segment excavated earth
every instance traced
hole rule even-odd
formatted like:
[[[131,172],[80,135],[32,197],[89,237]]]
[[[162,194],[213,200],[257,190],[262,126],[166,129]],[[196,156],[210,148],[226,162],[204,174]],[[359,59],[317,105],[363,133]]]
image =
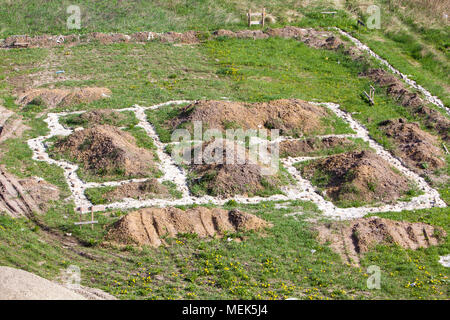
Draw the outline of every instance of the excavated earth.
[[[438,143],[437,138],[420,129],[419,125],[416,123],[409,123],[404,119],[396,119],[394,120],[388,120],[380,123],[380,128],[385,132],[387,136],[393,139],[396,146],[394,153],[399,157],[404,160],[407,165],[419,173],[428,173],[440,168],[445,167],[446,164],[443,158],[443,154],[441,148],[437,147]]]
[[[299,135],[316,133],[319,134],[324,130],[321,119],[330,115],[325,108],[321,106],[313,105],[307,102],[296,99],[283,99],[268,102],[258,103],[250,103],[223,101],[207,100],[198,101],[185,107],[177,117],[171,120],[170,124],[173,129],[185,123],[191,123],[195,121],[201,121],[204,127],[224,130],[231,125],[245,130],[266,128],[267,129],[280,129],[280,134],[287,135]]]
[[[254,39],[265,39],[271,37],[280,37],[297,39],[306,43],[307,45],[319,48],[335,49],[343,45],[342,41],[334,36],[332,32],[288,26],[283,28],[262,30],[243,30],[235,32],[221,29],[210,34],[194,31],[188,31],[183,33],[171,32],[162,33],[148,32],[137,32],[129,35],[120,33],[106,33],[96,32],[83,35],[74,35],[60,36],[43,35],[32,37],[25,35],[17,35],[8,37],[0,44],[0,48],[32,48],[39,47],[72,46],[83,43],[98,42],[105,44],[131,42],[140,43],[157,40],[167,43],[196,44],[202,41],[217,37],[247,38]]]
[[[103,176],[120,174],[123,177],[147,177],[156,170],[155,159],[153,154],[150,150],[142,148],[136,146],[135,139],[132,135],[116,127],[107,125],[98,125],[91,128],[75,131],[70,135],[55,142],[53,151],[63,155],[67,155],[71,158],[82,164],[84,169],[93,174]]]
[[[190,186],[192,191],[194,185],[202,185],[206,190],[207,194],[224,198],[239,195],[249,196],[262,191],[267,188],[277,188],[281,183],[279,177],[274,173],[271,174],[270,167],[259,162],[240,144],[223,139],[217,139],[206,142],[199,146],[194,147],[192,151],[193,156],[189,170],[190,175],[196,177],[191,179]],[[196,159],[195,154],[202,155],[202,158]],[[202,153],[196,151],[197,148],[202,148]]]
[[[30,128],[23,123],[22,117],[0,105],[0,143],[1,143],[10,138],[16,138],[20,137],[25,130]]]
[[[319,176],[325,176],[323,185],[326,195],[330,197],[333,201],[338,201],[351,202],[355,201],[367,203],[379,202],[388,203],[394,202],[404,195],[404,193],[410,189],[410,181],[400,173],[394,172],[389,163],[371,151],[363,151],[359,152],[350,152],[312,161],[302,168],[303,175],[309,179]]]
[[[375,217],[369,217],[352,220],[348,222],[336,222],[318,226],[317,228],[319,241],[323,243],[329,242],[332,249],[340,255],[344,262],[359,266],[360,256],[369,251],[378,245],[390,245],[395,244],[406,249],[411,249],[426,248],[430,246],[439,244],[446,238],[446,233],[442,228],[423,223],[414,223],[403,221],[398,221]]]
[[[272,225],[254,215],[236,210],[229,211],[217,208],[211,208],[199,207],[188,209],[184,211],[180,209],[172,207],[165,208],[147,208],[138,210],[130,213],[118,220],[110,229],[107,235],[107,239],[113,242],[124,244],[149,245],[155,247],[166,244],[164,238],[168,237],[175,237],[179,233],[192,233],[196,234],[201,238],[219,236],[223,236],[225,232],[230,232],[254,230],[260,230]]]
[[[66,106],[83,103],[89,103],[101,99],[109,97],[111,95],[111,91],[107,88],[87,87],[88,88],[64,89],[52,89],[40,88],[27,90],[19,94],[16,100],[16,104],[23,106],[30,104],[40,105],[43,104],[48,107],[53,108],[59,106]]]
[[[312,156],[316,154],[317,152],[324,151],[338,147],[345,148],[353,147],[358,148],[352,140],[346,138],[334,137],[326,137],[324,138],[310,138],[299,140],[284,140],[279,143],[279,151],[280,157],[291,157]]]
[[[170,196],[169,192],[166,186],[159,183],[158,180],[153,178],[149,180],[141,182],[132,182],[121,185],[117,187],[110,191],[106,192],[103,196],[103,198],[110,202],[116,201],[120,201],[125,198],[131,198],[141,200],[155,198],[155,197],[162,198],[169,198]]]
[[[450,141],[450,120],[440,112],[427,106],[427,103],[416,93],[414,93],[407,89],[404,83],[396,77],[383,69],[371,69],[359,75],[367,77],[382,87],[386,87],[387,94],[391,96],[398,101],[402,105],[409,109],[412,114],[420,116],[425,122],[426,126],[437,131],[444,140],[448,142]]]
[[[0,168],[0,213],[2,212],[14,217],[28,217],[35,213],[39,213],[47,209],[50,201],[59,199],[59,192],[58,188],[40,179],[30,178],[19,180],[4,170],[6,169],[2,166]]]

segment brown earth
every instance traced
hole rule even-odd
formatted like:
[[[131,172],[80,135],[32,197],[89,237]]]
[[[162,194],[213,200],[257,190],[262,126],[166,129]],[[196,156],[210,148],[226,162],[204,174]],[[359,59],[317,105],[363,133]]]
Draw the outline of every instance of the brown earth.
[[[130,213],[123,217],[111,227],[106,237],[110,241],[123,244],[149,245],[155,247],[166,244],[164,238],[167,236],[174,237],[179,233],[195,233],[201,238],[219,236],[223,236],[225,232],[231,232],[253,230],[259,230],[271,226],[269,223],[253,215],[237,210],[226,211],[222,209],[216,208],[195,207],[184,211],[180,209],[172,207],[166,208],[147,208],[138,210]]]
[[[125,198],[131,198],[141,200],[153,198],[166,198],[170,197],[167,187],[161,184],[155,179],[151,179],[143,182],[132,182],[124,184],[119,186],[113,190],[106,193],[102,196],[109,202],[117,201],[121,200]]]
[[[23,106],[30,104],[40,104],[42,103],[46,106],[52,108],[59,106],[66,106],[83,103],[88,103],[111,96],[111,92],[108,88],[86,87],[88,88],[64,89],[31,89],[18,94],[18,98],[16,100],[16,104]]]
[[[360,256],[374,248],[377,245],[398,245],[406,249],[413,249],[424,248],[441,243],[446,238],[446,233],[442,228],[422,223],[414,223],[403,221],[398,221],[375,217],[355,219],[349,222],[338,222],[317,226],[319,242],[323,243],[330,242],[331,248],[340,255],[343,261],[359,267]]]
[[[20,180],[16,179],[13,175],[6,172],[3,166],[0,166],[0,213],[3,212],[13,217],[29,217],[34,213],[39,213],[47,208],[49,200],[59,200],[59,192],[56,187],[44,181],[31,178]]]
[[[61,139],[54,144],[54,151],[61,154],[67,155],[78,162],[82,163],[84,169],[89,171],[93,174],[100,175],[112,175],[119,174],[124,177],[148,177],[154,169],[155,171],[154,155],[150,150],[142,148],[136,146],[134,137],[127,132],[123,131],[116,127],[107,125],[98,125],[87,129],[76,131],[67,137]]]
[[[23,124],[22,117],[0,105],[0,143],[1,143],[10,138],[16,138],[21,137],[22,133],[30,127]]]
[[[346,138],[331,137],[327,137],[322,139],[318,138],[310,138],[299,140],[285,140],[280,142],[279,147],[279,153],[281,157],[291,157],[310,156],[315,154],[316,152],[333,148],[340,146],[341,147],[347,147],[355,144],[354,142]]]
[[[198,159],[192,156],[192,161],[189,167],[189,173],[195,178],[191,178],[190,184],[191,192],[194,185],[201,185],[206,190],[207,194],[224,198],[236,195],[241,195],[250,196],[255,194],[268,188],[277,188],[281,183],[279,177],[272,171],[270,167],[262,164],[255,160],[243,146],[226,140],[217,139],[213,141],[205,142],[200,146],[195,147],[191,150],[193,154],[201,154],[200,152],[196,153],[195,148],[202,148],[203,157]]]
[[[288,26],[283,28],[262,30],[243,30],[235,32],[221,29],[214,32],[209,36],[196,31],[188,31],[183,33],[171,32],[162,33],[148,32],[137,32],[129,35],[120,33],[106,33],[96,32],[83,35],[72,35],[62,36],[42,35],[33,37],[22,35],[11,36],[7,38],[0,44],[0,48],[32,48],[41,47],[72,46],[84,43],[88,43],[97,41],[103,44],[107,44],[129,42],[136,42],[140,43],[157,40],[170,43],[195,44],[205,39],[224,36],[236,38],[265,39],[271,37],[276,37],[293,38],[303,42],[312,47],[329,49],[333,50],[342,46],[342,41],[335,37],[332,32],[312,29],[304,29],[292,26]]]
[[[226,129],[228,124],[232,124],[244,130],[251,129],[279,129],[281,134],[288,135],[299,135],[317,133],[324,130],[321,119],[330,116],[324,107],[313,105],[301,100],[295,99],[283,99],[268,102],[258,103],[248,103],[224,101],[206,100],[197,101],[185,107],[177,117],[171,120],[170,125],[173,129],[184,123],[191,123],[194,121],[201,121],[204,127],[210,129],[214,128],[222,130]]]
[[[383,69],[371,69],[359,75],[367,77],[382,87],[386,87],[387,94],[391,96],[399,102],[403,106],[409,110],[411,114],[420,116],[423,119],[426,126],[437,131],[444,140],[448,142],[450,141],[450,119],[438,111],[427,106],[427,103],[416,93],[411,92],[401,80]]]
[[[306,178],[310,179],[317,175],[324,176],[325,181],[323,186],[328,196],[334,201],[344,201],[345,203],[354,201],[367,203],[378,202],[389,203],[395,201],[402,196],[410,189],[410,184],[408,179],[401,174],[393,171],[389,163],[371,151],[363,151],[359,152],[350,152],[312,161],[302,169],[303,174]]]
[[[404,119],[398,119],[394,120],[388,120],[380,123],[380,128],[385,132],[387,136],[393,139],[396,146],[394,153],[399,157],[404,160],[409,167],[420,173],[429,172],[443,167],[446,165],[443,159],[443,153],[439,147],[437,138],[422,130],[417,123],[409,123]],[[423,167],[425,163],[427,167]]]

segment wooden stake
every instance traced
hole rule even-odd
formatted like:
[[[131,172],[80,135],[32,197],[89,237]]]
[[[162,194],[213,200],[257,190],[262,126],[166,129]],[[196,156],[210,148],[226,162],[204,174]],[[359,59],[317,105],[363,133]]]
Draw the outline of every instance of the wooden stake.
[[[370,96],[365,90],[364,93],[369,100],[370,104],[373,105],[374,105],[374,101],[373,100]]]
[[[266,13],[265,12],[265,8],[262,9],[261,19],[261,23],[263,28],[264,28],[265,17]]]
[[[248,25],[250,28],[251,24],[251,9],[249,9],[248,12]]]
[[[91,206],[91,222],[95,221],[94,220],[94,206]],[[91,230],[95,229],[94,228],[94,224],[91,224]]]

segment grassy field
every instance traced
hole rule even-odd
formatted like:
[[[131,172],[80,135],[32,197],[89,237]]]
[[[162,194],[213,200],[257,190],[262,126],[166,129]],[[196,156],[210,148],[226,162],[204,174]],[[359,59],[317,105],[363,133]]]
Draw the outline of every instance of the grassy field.
[[[438,263],[439,256],[450,253],[449,237],[443,245],[413,251],[394,246],[379,246],[363,257],[360,268],[347,266],[328,246],[317,241],[313,225],[327,221],[312,202],[290,201],[281,209],[272,202],[250,205],[227,204],[225,208],[238,208],[262,217],[275,225],[261,233],[230,234],[223,239],[202,240],[190,235],[181,235],[167,247],[151,248],[119,247],[105,242],[104,237],[110,225],[127,212],[114,211],[96,215],[96,229],[74,227],[73,222],[78,220],[71,201],[63,201],[70,194],[61,168],[33,160],[26,140],[49,133],[42,113],[49,111],[41,106],[21,108],[14,104],[14,93],[31,80],[43,87],[72,87],[97,86],[112,89],[111,98],[64,108],[56,108],[51,112],[108,108],[118,109],[137,104],[146,106],[170,100],[223,99],[254,102],[285,98],[297,98],[310,101],[338,103],[356,119],[366,126],[373,137],[389,150],[394,146],[378,127],[380,121],[401,117],[421,122],[377,88],[375,95],[376,105],[370,107],[361,94],[369,89],[370,81],[357,75],[370,65],[353,62],[340,52],[312,49],[296,40],[271,39],[265,40],[218,39],[195,45],[177,46],[155,42],[144,44],[82,45],[69,48],[0,50],[0,104],[22,116],[30,128],[21,138],[9,139],[0,145],[0,164],[19,177],[40,176],[62,189],[61,200],[37,220],[60,233],[70,233],[84,245],[81,249],[61,244],[61,238],[29,221],[0,216],[0,264],[24,269],[50,279],[58,279],[61,270],[72,264],[80,265],[83,285],[101,288],[122,298],[151,299],[281,299],[287,297],[311,299],[449,299],[448,270]],[[407,11],[386,11],[391,19],[396,18],[406,30],[384,30],[372,31],[357,27],[355,17],[364,17],[364,9],[351,6],[350,1],[338,1],[338,13],[334,18],[320,14],[319,10],[334,9],[334,5],[307,6],[307,1],[272,1],[264,4],[278,18],[276,26],[291,24],[303,26],[338,26],[353,32],[403,72],[410,75],[449,105],[447,27],[409,22]],[[118,1],[112,10],[109,1],[78,1],[83,10],[83,32],[101,31],[112,32],[156,31],[213,30],[218,28],[241,29],[246,27],[242,15],[250,4],[244,1]],[[66,1],[0,1],[0,38],[12,34],[73,33],[64,27]],[[382,217],[438,225],[450,232],[448,208],[436,209],[377,214]],[[367,290],[367,267],[375,264],[382,269],[381,290]],[[167,107],[160,114],[150,113],[163,142],[170,138],[158,120],[173,116],[175,108]],[[142,147],[154,148],[153,142],[137,127],[131,126],[130,131]],[[443,182],[438,188],[444,201],[450,203],[450,182]],[[420,40],[423,49],[413,48],[405,35],[412,34]],[[103,190],[91,190],[91,196],[101,203]],[[449,155],[442,174],[450,175]],[[252,1],[253,9],[263,6],[262,1]],[[377,1],[385,11],[389,1]],[[64,76],[56,75],[56,70],[65,70]],[[85,125],[72,118],[70,123]],[[228,237],[238,241],[227,241]]]

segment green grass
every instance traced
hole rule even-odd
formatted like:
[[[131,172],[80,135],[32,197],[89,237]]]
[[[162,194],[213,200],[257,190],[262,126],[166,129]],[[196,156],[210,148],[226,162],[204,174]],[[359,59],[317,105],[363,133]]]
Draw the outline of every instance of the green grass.
[[[251,232],[230,234],[223,239],[204,240],[184,234],[175,239],[166,239],[171,245],[154,249],[146,247],[139,249],[130,246],[118,247],[102,244],[102,238],[107,231],[104,227],[114,222],[124,213],[120,212],[95,216],[99,223],[93,232],[88,228],[80,229],[72,223],[78,220],[77,215],[69,214],[69,218],[63,222],[60,228],[72,233],[91,246],[82,249],[96,259],[89,259],[53,243],[42,243],[38,240],[45,237],[45,233],[24,220],[0,216],[0,264],[24,268],[49,279],[59,275],[59,270],[73,264],[80,266],[82,274],[82,285],[98,287],[125,299],[279,299],[290,297],[305,299],[444,299],[448,296],[448,271],[437,262],[440,255],[448,254],[450,247],[448,238],[443,245],[426,249],[408,250],[395,246],[379,246],[362,257],[361,268],[351,267],[341,262],[339,257],[328,246],[318,243],[308,219],[317,215],[317,208],[309,202],[293,201],[285,203],[285,208],[276,208],[274,202],[267,202],[256,205],[238,205],[231,203],[227,208],[237,208],[256,214],[275,225],[261,234]],[[383,217],[402,220],[425,222],[440,226],[449,232],[448,214],[444,208],[409,212],[376,214]],[[367,290],[367,268],[371,265],[379,265],[381,272],[381,290]],[[56,212],[49,212],[46,217],[47,221],[59,220]],[[302,215],[287,217],[283,215],[301,211]],[[420,282],[420,286],[412,287],[407,284]],[[227,241],[228,237],[244,241]],[[21,237],[15,237],[21,229]],[[46,262],[41,266],[37,263]]]
[[[104,125],[110,125],[120,127],[126,127],[133,126],[137,125],[139,121],[137,119],[135,115],[132,111],[123,111],[119,113],[113,113],[107,116],[103,116],[99,124]],[[94,125],[87,120],[88,119],[83,118],[81,114],[70,114],[59,119],[60,123],[64,125],[69,128],[81,127],[85,128]]]
[[[438,263],[439,256],[449,254],[449,237],[442,245],[414,251],[392,246],[379,246],[363,257],[361,269],[345,265],[327,244],[322,245],[316,239],[311,218],[322,219],[317,207],[311,202],[290,201],[284,208],[275,208],[275,202],[265,202],[255,205],[239,205],[230,201],[225,208],[237,208],[256,214],[275,225],[261,234],[251,232],[227,235],[234,239],[244,238],[242,242],[219,239],[203,240],[186,234],[170,241],[170,246],[156,249],[149,248],[119,247],[107,244],[104,237],[109,227],[126,211],[110,211],[94,216],[99,222],[93,230],[72,225],[80,218],[73,210],[73,202],[60,202],[40,217],[45,224],[56,231],[71,233],[85,246],[76,248],[95,257],[90,259],[64,247],[30,222],[0,216],[0,264],[21,268],[54,280],[70,264],[80,265],[82,272],[82,284],[103,289],[123,299],[182,298],[229,299],[298,297],[304,299],[448,299],[448,270]],[[417,120],[377,87],[374,107],[369,106],[361,96],[362,91],[367,91],[371,82],[356,75],[369,66],[353,62],[339,52],[312,49],[297,41],[280,39],[258,40],[220,39],[193,46],[173,46],[163,43],[98,45],[90,44],[67,48],[16,50],[0,50],[0,99],[2,105],[19,113],[31,128],[22,138],[8,140],[0,146],[2,153],[0,162],[11,172],[21,177],[37,175],[56,185],[68,195],[68,189],[60,168],[31,160],[31,152],[26,143],[26,139],[49,133],[42,118],[35,119],[38,113],[45,110],[35,105],[22,109],[15,105],[12,92],[20,86],[21,78],[46,76],[45,86],[65,87],[94,86],[108,87],[113,91],[111,98],[64,108],[56,108],[52,112],[129,107],[136,103],[144,106],[176,99],[219,99],[226,97],[235,101],[259,102],[282,98],[298,98],[310,101],[338,103],[355,118],[367,127],[371,135],[387,148],[394,147],[378,127],[380,121],[400,117]],[[80,1],[81,6],[87,7],[83,32],[96,31],[186,30],[196,27],[209,31],[217,27],[246,28],[243,22],[224,23],[224,18],[210,19],[209,2],[201,2],[199,11],[194,13],[184,6],[175,6],[173,1],[158,4],[123,1],[113,9],[104,10],[107,3]],[[2,35],[30,33],[68,33],[64,28],[65,15],[58,2],[10,1],[0,13],[0,27]],[[370,36],[377,34],[365,31],[357,36],[365,40],[403,72],[411,75],[434,94],[445,96],[437,83],[446,79],[442,73],[429,71],[425,60],[418,61],[420,68],[415,68],[395,57],[404,49],[407,56],[412,52],[401,43],[384,37],[390,48],[371,42]],[[448,208],[377,214],[376,215],[400,220],[419,221],[441,226],[449,233]],[[304,19],[297,25],[312,26],[338,25],[348,30],[356,30],[354,20],[340,10],[337,18],[323,17],[312,9],[303,8]],[[170,136],[163,129],[164,120],[171,118],[175,108],[166,107],[148,115],[164,142],[170,141]],[[370,290],[366,288],[367,267],[374,264],[382,269],[382,290]],[[292,2],[273,2],[267,7],[269,12],[291,7]],[[48,75],[61,68],[70,79],[63,81]],[[439,190],[444,200],[449,201],[449,183],[443,183]],[[236,14],[242,12],[233,5],[223,2],[218,6]],[[442,36],[430,33],[423,36],[438,44]],[[140,17],[138,12],[150,13],[155,19]],[[303,214],[290,217],[283,216],[294,211]],[[418,281],[422,285],[413,287],[407,284]],[[152,147],[148,141],[141,141],[142,146]],[[236,69],[235,75],[223,71]],[[45,23],[34,23],[45,18]],[[22,14],[25,7],[30,13]]]

